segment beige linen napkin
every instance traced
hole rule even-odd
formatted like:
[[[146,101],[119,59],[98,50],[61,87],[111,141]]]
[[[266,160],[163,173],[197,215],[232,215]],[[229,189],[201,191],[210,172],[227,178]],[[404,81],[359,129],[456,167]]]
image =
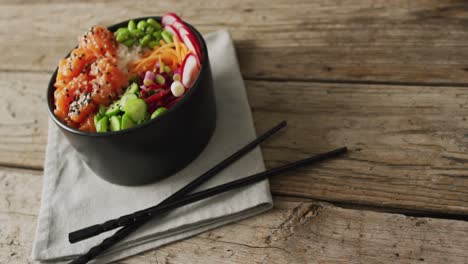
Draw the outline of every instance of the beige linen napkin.
[[[136,187],[127,187],[114,185],[100,179],[78,158],[77,154],[54,124],[49,121],[49,128],[41,206],[32,254],[32,259],[50,262],[61,262],[71,257],[85,252],[115,231],[108,232],[97,237],[71,245],[67,239],[68,232],[151,206],[161,201],[247,143],[256,137],[250,109],[231,38],[227,31],[219,31],[205,36],[212,68],[218,115],[217,127],[211,140],[199,157],[183,170],[168,178],[153,184]],[[164,217],[150,222],[126,239],[118,244],[96,260],[95,263],[106,263],[127,257],[178,240],[195,235],[204,231],[266,211],[273,206],[268,182],[264,181],[254,185],[204,200],[176,210]],[[260,149],[257,148],[235,163],[230,166],[199,189],[203,189],[259,172],[265,169]]]

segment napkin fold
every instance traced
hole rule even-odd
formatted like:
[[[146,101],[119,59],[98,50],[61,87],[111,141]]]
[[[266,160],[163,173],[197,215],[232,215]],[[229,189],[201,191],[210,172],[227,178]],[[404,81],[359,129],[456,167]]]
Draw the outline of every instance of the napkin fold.
[[[69,232],[157,204],[219,162],[255,138],[255,131],[243,81],[240,72],[232,40],[228,32],[224,30],[209,34],[205,38],[208,48],[213,76],[217,109],[217,125],[213,136],[204,151],[188,166],[174,175],[153,184],[136,187],[126,187],[111,184],[100,179],[79,159],[78,155],[55,125],[49,120],[48,142],[46,154],[41,207],[38,218],[37,228],[31,257],[36,260],[59,263],[85,252],[116,231],[112,231],[75,244],[70,244],[67,238]],[[108,263],[178,240],[192,236],[210,229],[264,212],[273,206],[268,181],[263,181],[256,184],[201,201],[178,209],[161,218],[152,220],[136,232],[96,259],[94,263]],[[247,176],[265,170],[264,163],[260,149],[256,148],[199,188],[204,189]]]

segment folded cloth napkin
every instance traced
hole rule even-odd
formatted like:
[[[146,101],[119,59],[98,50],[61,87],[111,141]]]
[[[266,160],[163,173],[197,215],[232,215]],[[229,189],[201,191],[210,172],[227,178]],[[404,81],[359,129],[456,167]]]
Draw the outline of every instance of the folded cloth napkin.
[[[211,62],[218,114],[217,127],[209,143],[199,157],[188,166],[174,175],[156,183],[137,187],[127,187],[114,185],[100,179],[83,163],[55,125],[49,122],[49,128],[41,206],[32,254],[32,259],[50,262],[61,262],[83,253],[116,231],[109,232],[75,244],[70,244],[67,238],[69,232],[157,204],[189,182],[256,137],[251,114],[231,37],[227,31],[219,31],[205,36]],[[254,185],[217,196],[177,209],[161,219],[155,219],[96,259],[95,263],[106,263],[127,257],[178,240],[191,236],[222,225],[255,215],[273,207],[268,181],[264,181]],[[265,169],[260,149],[256,148],[199,188],[204,189],[259,172]]]

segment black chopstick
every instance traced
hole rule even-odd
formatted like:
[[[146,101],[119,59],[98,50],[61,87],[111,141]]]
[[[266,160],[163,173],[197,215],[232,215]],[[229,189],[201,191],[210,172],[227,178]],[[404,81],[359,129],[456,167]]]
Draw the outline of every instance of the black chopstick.
[[[154,209],[166,203],[182,197],[195,189],[210,179],[226,167],[253,149],[265,140],[287,125],[287,121],[283,121],[266,132],[215,166],[167,198],[157,205],[131,214],[122,216],[116,219],[109,220],[103,223],[91,226],[69,233],[69,243],[75,243],[100,234],[104,232],[112,230],[119,227],[126,226],[134,222],[134,219],[140,215],[146,215],[149,210]]]
[[[185,205],[192,203],[235,189],[249,185],[266,179],[269,177],[309,164],[338,156],[347,152],[347,148],[343,147],[329,152],[317,155],[291,163],[240,179],[233,181],[211,188],[202,191],[187,195],[181,198],[166,203],[157,208],[149,209],[150,215],[142,215],[138,216],[134,224],[124,227],[110,237],[106,239],[99,245],[92,248],[86,253],[73,260],[70,264],[84,264],[91,260],[113,245],[127,236],[138,228],[142,224],[153,218],[153,215],[164,213]]]

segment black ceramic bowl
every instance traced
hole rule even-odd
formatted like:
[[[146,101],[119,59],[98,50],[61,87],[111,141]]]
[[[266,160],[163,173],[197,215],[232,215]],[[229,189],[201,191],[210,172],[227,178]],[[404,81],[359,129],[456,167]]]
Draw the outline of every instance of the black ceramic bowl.
[[[187,23],[185,23],[194,33],[202,49],[201,68],[200,74],[194,84],[177,104],[160,117],[132,128],[120,131],[103,133],[94,133],[84,132],[70,127],[56,117],[54,113],[54,87],[57,71],[52,75],[47,92],[48,104],[48,111],[51,118],[64,134],[70,143],[77,151],[85,163],[99,176],[107,181],[121,185],[140,185],[150,183],[175,173],[187,165],[197,157],[207,144],[213,133],[216,123],[216,112],[211,71],[206,44],[200,33],[193,27]],[[111,31],[127,25],[128,20],[109,27]],[[135,22],[150,17],[135,18]],[[159,21],[160,17],[152,17]]]

